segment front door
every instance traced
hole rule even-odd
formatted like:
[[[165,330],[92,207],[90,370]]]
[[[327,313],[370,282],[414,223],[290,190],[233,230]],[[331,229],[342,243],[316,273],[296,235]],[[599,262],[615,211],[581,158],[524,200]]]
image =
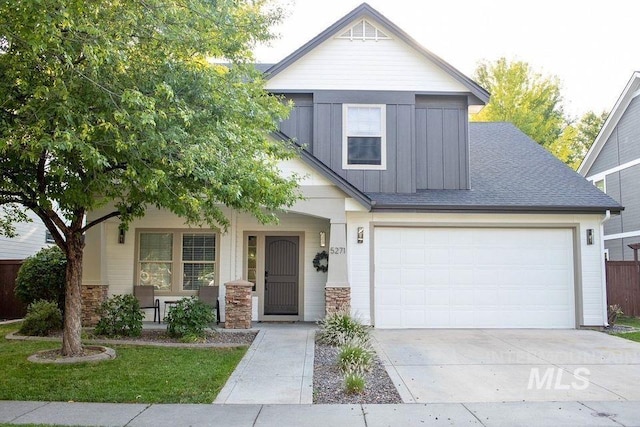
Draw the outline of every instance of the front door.
[[[299,236],[265,236],[265,266],[264,289],[264,315],[298,315],[299,287]]]

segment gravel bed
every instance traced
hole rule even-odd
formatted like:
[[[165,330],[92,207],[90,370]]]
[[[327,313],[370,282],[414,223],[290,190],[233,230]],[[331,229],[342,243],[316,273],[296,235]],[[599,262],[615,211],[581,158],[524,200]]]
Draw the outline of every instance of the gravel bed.
[[[622,325],[615,325],[604,329],[604,333],[605,332],[609,334],[622,333],[634,332],[638,331],[638,329],[630,326]]]
[[[376,354],[371,371],[365,374],[365,391],[361,394],[347,394],[344,390],[343,376],[337,365],[338,349],[316,341],[315,348],[313,383],[313,402],[317,404],[386,404],[403,403],[398,392]]]

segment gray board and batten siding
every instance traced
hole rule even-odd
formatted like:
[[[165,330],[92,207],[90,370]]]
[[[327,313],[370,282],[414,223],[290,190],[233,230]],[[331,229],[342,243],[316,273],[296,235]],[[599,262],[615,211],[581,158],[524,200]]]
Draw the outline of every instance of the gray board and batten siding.
[[[635,97],[630,103],[585,176],[589,177],[640,158],[640,97]],[[606,192],[626,208],[621,215],[613,217],[603,224],[605,235],[629,232],[640,230],[640,165],[636,165],[607,175],[605,180]],[[640,242],[640,236],[621,239],[605,240],[605,247],[609,252],[609,260],[633,260],[633,251],[626,245]]]
[[[373,91],[315,91],[311,93],[291,93],[279,94],[294,102],[294,106],[288,119],[282,122],[280,130],[301,145],[340,176],[364,193],[414,193],[418,190],[469,189],[469,156],[467,110],[467,96],[422,95],[411,92]],[[342,168],[342,104],[386,104],[386,141],[387,163],[386,170],[346,170]]]

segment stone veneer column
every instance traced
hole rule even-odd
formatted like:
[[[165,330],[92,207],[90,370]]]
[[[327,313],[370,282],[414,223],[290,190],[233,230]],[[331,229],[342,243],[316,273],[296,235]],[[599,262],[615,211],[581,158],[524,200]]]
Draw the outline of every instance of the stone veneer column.
[[[325,291],[325,310],[326,314],[341,310],[350,308],[350,287],[348,281],[347,248],[346,231],[346,224],[343,222],[332,222],[330,230],[329,259],[329,266]]]
[[[252,291],[253,283],[246,281],[239,280],[225,283],[225,301],[226,305],[225,312],[225,329],[247,329],[251,328],[252,304]]]
[[[108,299],[108,285],[84,285],[81,287],[82,307],[82,326],[95,326],[98,322],[100,318],[99,309],[102,303]]]

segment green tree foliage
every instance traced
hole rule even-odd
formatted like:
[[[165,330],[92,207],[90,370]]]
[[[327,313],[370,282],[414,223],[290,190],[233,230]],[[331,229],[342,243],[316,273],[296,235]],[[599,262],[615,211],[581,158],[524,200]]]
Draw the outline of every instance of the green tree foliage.
[[[474,77],[477,82],[491,93],[491,100],[479,113],[472,115],[471,120],[484,122],[493,121],[502,121],[511,122],[534,140],[543,146],[548,147],[560,137],[565,126],[561,101],[560,84],[558,78],[554,76],[544,76],[534,71],[528,63],[520,61],[509,62],[503,57],[494,62],[481,62],[477,68]]]
[[[603,112],[599,114],[589,111],[582,116],[577,122],[566,126],[561,136],[548,147],[549,151],[576,171],[587,152],[595,140],[609,113]]]
[[[281,178],[276,163],[293,155],[291,149],[267,135],[288,112],[280,100],[264,91],[260,74],[251,65],[251,47],[272,37],[269,27],[280,18],[280,12],[259,0],[50,0],[28,1],[0,0],[0,205],[21,205],[38,214],[67,258],[65,315],[62,351],[66,356],[81,353],[80,294],[83,236],[87,229],[109,218],[118,217],[125,226],[133,218],[142,216],[149,205],[166,209],[186,219],[191,224],[229,224],[220,207],[224,205],[253,214],[262,221],[274,220],[277,208],[293,204],[297,196],[295,178]],[[112,205],[110,213],[87,223],[86,212]]]

